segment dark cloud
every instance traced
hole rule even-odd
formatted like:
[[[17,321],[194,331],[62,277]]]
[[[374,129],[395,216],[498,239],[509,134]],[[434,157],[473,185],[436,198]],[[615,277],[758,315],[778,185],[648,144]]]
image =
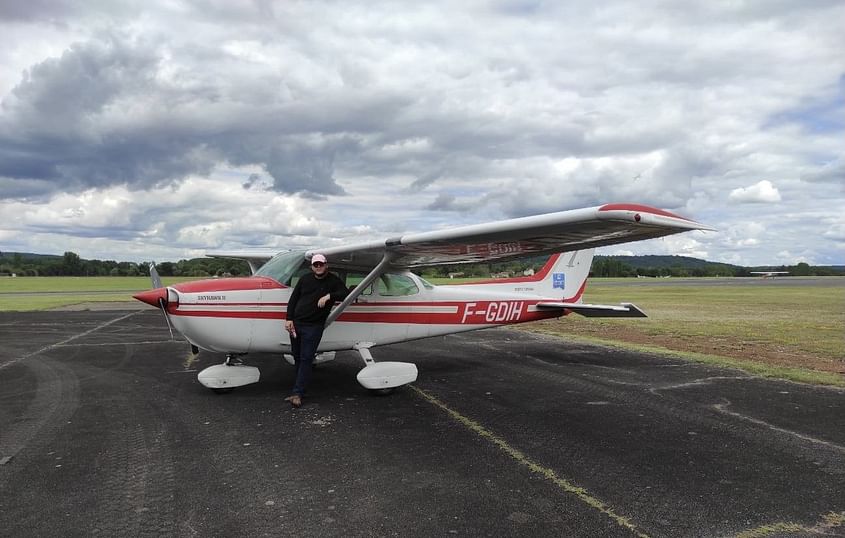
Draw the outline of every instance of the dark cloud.
[[[254,174],[250,174],[248,178],[242,185],[245,190],[250,190],[254,187],[261,186],[261,176],[258,174],[252,173]]]
[[[189,174],[207,175],[219,162],[263,166],[273,178],[273,191],[319,197],[345,194],[333,177],[337,156],[353,150],[357,143],[344,131],[356,125],[356,119],[377,117],[371,108],[380,108],[378,101],[341,109],[337,103],[321,103],[319,99],[287,106],[245,101],[250,95],[239,92],[234,104],[226,78],[195,81],[186,88],[175,87],[182,81],[167,81],[161,74],[162,53],[153,45],[112,36],[72,46],[60,57],[33,66],[2,104],[0,133],[0,197],[32,197],[46,195],[44,181],[55,191],[75,192],[89,188],[120,184],[139,189],[179,181]],[[378,126],[368,119],[359,123],[357,128],[374,129]]]
[[[829,183],[845,185],[845,158],[837,158],[818,167],[802,174],[800,180],[811,183]]]
[[[59,20],[65,16],[76,11],[75,4],[77,3],[70,0],[66,1],[50,0],[29,0],[25,1],[6,1],[0,2],[0,20],[7,21],[54,21]]]
[[[439,193],[434,201],[427,205],[425,209],[436,211],[464,212],[473,209],[474,205],[473,203],[465,202],[459,202],[455,195],[447,193]]]

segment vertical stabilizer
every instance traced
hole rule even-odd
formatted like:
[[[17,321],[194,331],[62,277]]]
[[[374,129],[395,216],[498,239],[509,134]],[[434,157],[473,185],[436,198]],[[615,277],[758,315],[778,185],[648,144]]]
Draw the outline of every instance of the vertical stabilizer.
[[[588,249],[561,253],[552,256],[540,272],[543,277],[535,293],[547,297],[557,298],[568,301],[580,301],[590,270],[594,254],[594,249]]]
[[[462,285],[476,289],[500,293],[519,293],[539,296],[545,299],[552,299],[560,301],[580,301],[591,266],[594,253],[594,248],[553,254],[542,268],[535,275],[521,277],[498,279]]]

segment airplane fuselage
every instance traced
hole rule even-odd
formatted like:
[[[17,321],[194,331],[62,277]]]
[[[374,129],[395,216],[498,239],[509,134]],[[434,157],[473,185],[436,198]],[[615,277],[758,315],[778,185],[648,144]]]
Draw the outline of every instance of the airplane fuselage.
[[[381,345],[501,325],[519,323],[561,316],[563,312],[536,309],[537,302],[562,299],[558,297],[529,296],[518,292],[506,293],[481,289],[472,290],[473,286],[432,286],[412,273],[406,272],[401,275],[406,283],[414,283],[397,295],[382,295],[377,288],[358,297],[324,333],[319,351],[346,350],[361,342],[371,342]],[[166,311],[173,326],[194,345],[212,351],[232,353],[267,352],[290,352],[290,339],[284,328],[288,301],[293,289],[266,277],[254,276],[249,278],[206,280],[172,286],[178,295],[178,301],[168,301]]]

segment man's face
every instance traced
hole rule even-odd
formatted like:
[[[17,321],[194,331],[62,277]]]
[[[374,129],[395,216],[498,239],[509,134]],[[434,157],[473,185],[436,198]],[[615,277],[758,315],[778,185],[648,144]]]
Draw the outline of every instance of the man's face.
[[[328,270],[328,264],[320,261],[311,263],[311,269],[314,274],[319,278],[325,276]]]

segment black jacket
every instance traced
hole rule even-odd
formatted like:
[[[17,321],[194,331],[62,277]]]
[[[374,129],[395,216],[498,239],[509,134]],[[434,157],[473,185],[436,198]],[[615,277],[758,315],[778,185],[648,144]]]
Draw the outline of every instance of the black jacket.
[[[324,278],[319,279],[312,273],[305,274],[299,280],[294,288],[287,306],[287,318],[297,323],[317,324],[324,325],[334,303],[342,300],[349,294],[344,282],[337,276],[329,271]],[[331,299],[323,308],[319,308],[317,304],[319,298],[327,294],[331,294]]]

